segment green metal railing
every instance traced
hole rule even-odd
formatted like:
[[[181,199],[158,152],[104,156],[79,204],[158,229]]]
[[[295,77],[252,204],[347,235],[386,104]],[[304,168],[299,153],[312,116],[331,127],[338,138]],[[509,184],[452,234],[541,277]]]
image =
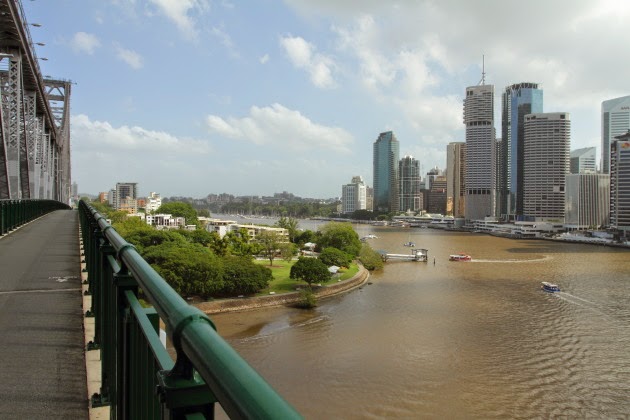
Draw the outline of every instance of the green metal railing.
[[[6,234],[20,226],[54,210],[69,209],[69,205],[53,200],[27,199],[29,200],[6,200],[4,199],[0,201],[0,236]]]
[[[187,304],[139,254],[133,246],[125,241],[95,209],[81,200],[79,207],[83,248],[88,276],[88,293],[92,295],[92,307],[86,316],[95,316],[95,339],[87,345],[89,349],[100,349],[102,369],[101,393],[91,397],[93,405],[110,404],[112,418],[127,419],[170,418],[213,418],[214,403],[218,402],[230,418],[290,419],[302,417],[281,396],[218,335],[212,322],[206,314]],[[173,360],[159,339],[159,320],[163,322],[175,350],[177,360]],[[138,299],[139,288],[154,307],[143,308]]]

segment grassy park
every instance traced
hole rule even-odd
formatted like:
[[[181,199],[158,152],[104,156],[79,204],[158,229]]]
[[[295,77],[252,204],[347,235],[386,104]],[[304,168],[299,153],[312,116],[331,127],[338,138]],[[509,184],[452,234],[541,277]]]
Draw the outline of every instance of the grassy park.
[[[292,266],[297,260],[293,260],[289,262],[280,259],[274,261],[272,266],[269,266],[269,260],[256,260],[256,263],[268,267],[272,270],[273,279],[270,283],[268,288],[263,289],[256,295],[267,295],[271,292],[278,294],[292,292],[296,291],[296,287],[303,287],[308,286],[306,282],[290,279],[290,271]],[[333,275],[331,280],[327,283],[331,285],[333,281],[342,280],[342,281],[353,277],[359,270],[357,263],[353,262],[349,268],[343,268],[339,270],[338,274]]]

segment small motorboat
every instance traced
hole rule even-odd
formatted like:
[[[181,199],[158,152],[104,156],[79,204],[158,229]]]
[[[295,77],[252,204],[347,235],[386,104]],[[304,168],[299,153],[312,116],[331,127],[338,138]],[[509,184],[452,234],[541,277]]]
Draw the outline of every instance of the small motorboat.
[[[553,293],[554,292],[559,292],[560,290],[559,286],[555,284],[547,282],[541,282],[541,289],[545,291]]]
[[[415,243],[410,241],[403,244],[403,245],[407,247],[415,247]]]
[[[449,260],[452,261],[471,261],[472,259],[472,257],[471,256],[466,254],[461,253],[459,254],[453,254],[449,256]]]

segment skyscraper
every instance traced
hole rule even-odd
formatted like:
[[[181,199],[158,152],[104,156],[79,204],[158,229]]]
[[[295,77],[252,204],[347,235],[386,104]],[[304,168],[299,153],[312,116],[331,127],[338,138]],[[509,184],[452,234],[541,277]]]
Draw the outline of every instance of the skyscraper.
[[[500,151],[501,155],[498,180],[498,195],[500,215],[518,216],[523,214],[523,151],[524,119],[526,114],[543,113],[543,90],[539,89],[537,83],[524,82],[507,86],[502,96],[502,139]]]
[[[596,147],[587,147],[585,148],[578,149],[571,151],[570,158],[570,171],[572,174],[585,173],[596,173]]]
[[[613,141],[615,141],[615,137],[625,133],[630,129],[630,96],[626,96],[603,101],[601,106],[602,120],[601,166],[601,173],[610,173],[610,148]]]
[[[128,200],[137,200],[137,183],[117,183],[116,186],[113,198],[113,206],[116,210],[120,210],[123,206]]]
[[[402,211],[409,211],[416,212],[420,211],[422,202],[421,198],[420,183],[421,178],[420,173],[420,162],[408,154],[399,161],[399,199],[400,203],[399,208]]]
[[[367,200],[366,187],[361,176],[354,176],[350,183],[342,186],[342,213],[348,214],[358,210],[365,210]]]
[[[446,214],[452,215],[457,218],[465,217],[465,183],[464,179],[465,171],[465,160],[466,144],[463,142],[452,142],[447,145],[447,167],[446,171],[447,181],[447,199]]]
[[[625,237],[630,230],[630,176],[627,175],[630,173],[630,128],[626,133],[615,137],[610,148],[610,223],[611,227],[623,232]]]
[[[572,173],[566,175],[565,221],[565,225],[578,229],[598,228],[602,226],[608,225],[610,212],[609,204],[610,200],[610,174],[589,173]]]
[[[465,219],[470,220],[481,220],[488,216],[495,217],[496,185],[496,162],[494,116],[494,85],[478,85],[466,88],[466,96],[464,100],[464,123],[466,127],[466,173],[465,177],[466,193]]]
[[[530,114],[525,116],[524,131],[523,179],[524,185],[524,217],[535,220],[553,220],[564,221],[565,212],[565,190],[566,176],[569,172],[570,154],[570,117],[568,113],[560,112],[556,113],[548,113]]]
[[[373,186],[374,190],[373,205],[375,211],[397,212],[399,208],[398,181],[399,143],[392,131],[381,133],[373,145]]]

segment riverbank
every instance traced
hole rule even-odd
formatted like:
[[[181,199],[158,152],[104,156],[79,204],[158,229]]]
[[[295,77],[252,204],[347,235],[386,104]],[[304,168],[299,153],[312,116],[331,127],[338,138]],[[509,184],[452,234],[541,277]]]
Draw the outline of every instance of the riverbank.
[[[251,310],[276,306],[283,306],[292,305],[300,301],[300,292],[292,292],[281,294],[265,296],[223,299],[192,304],[206,314],[211,314]],[[324,299],[354,290],[366,283],[369,277],[369,271],[359,264],[359,272],[351,278],[337,283],[317,287],[313,287],[313,292],[318,299]]]

